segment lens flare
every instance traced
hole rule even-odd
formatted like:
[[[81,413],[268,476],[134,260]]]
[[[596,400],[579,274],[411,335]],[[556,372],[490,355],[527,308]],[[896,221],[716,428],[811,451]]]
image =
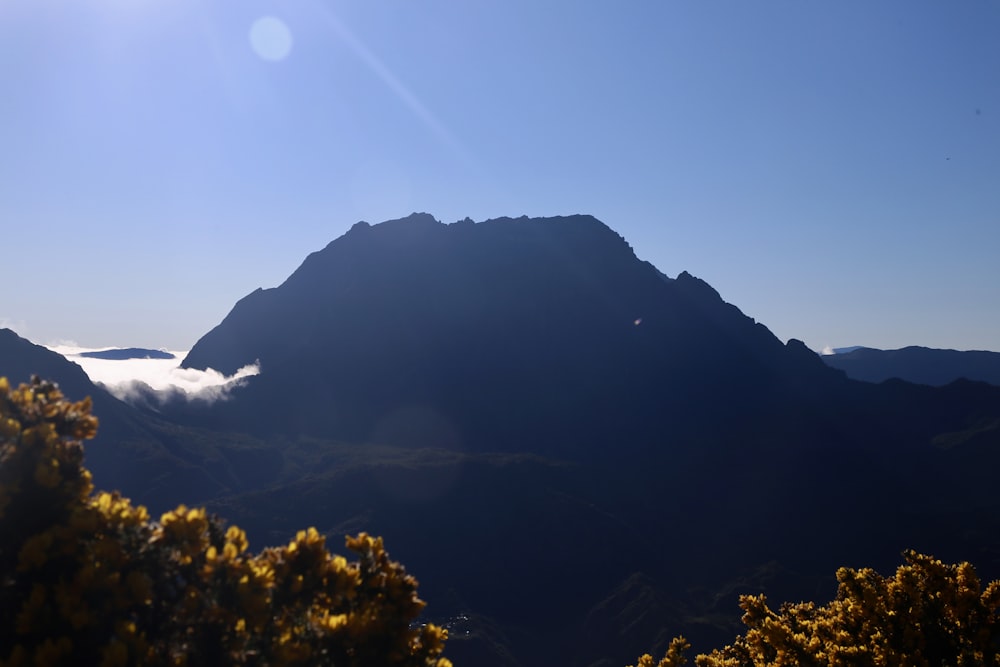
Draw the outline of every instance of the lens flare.
[[[255,53],[263,60],[275,62],[284,60],[290,53],[293,42],[291,31],[287,25],[279,19],[271,16],[267,16],[256,19],[250,28],[249,37],[251,45]]]

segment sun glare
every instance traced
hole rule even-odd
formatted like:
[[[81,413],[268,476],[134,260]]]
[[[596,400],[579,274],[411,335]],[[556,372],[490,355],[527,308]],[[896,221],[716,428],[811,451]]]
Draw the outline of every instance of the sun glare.
[[[256,19],[250,28],[249,39],[253,50],[261,59],[274,62],[283,61],[289,54],[293,44],[292,34],[288,26],[281,20],[272,16],[266,16]]]

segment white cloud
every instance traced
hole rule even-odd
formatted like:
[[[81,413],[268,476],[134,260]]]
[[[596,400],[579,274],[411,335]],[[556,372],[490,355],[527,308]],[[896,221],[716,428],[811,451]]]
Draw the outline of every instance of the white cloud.
[[[168,351],[176,357],[172,359],[138,359],[112,360],[79,356],[84,352],[102,350],[109,348],[85,348],[73,345],[56,344],[45,346],[82,367],[93,382],[101,384],[118,398],[128,401],[143,391],[143,385],[152,389],[172,396],[179,395],[192,399],[213,401],[225,397],[229,390],[238,385],[246,378],[259,373],[259,366],[255,364],[245,366],[229,377],[213,369],[202,370],[181,368],[180,364],[188,351]]]
[[[828,345],[824,347],[820,353],[821,355],[826,356],[832,355],[836,354],[836,351],[830,346]]]

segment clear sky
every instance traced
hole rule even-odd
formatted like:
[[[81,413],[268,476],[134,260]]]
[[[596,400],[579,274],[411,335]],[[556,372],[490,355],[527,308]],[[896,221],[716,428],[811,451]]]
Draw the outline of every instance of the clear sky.
[[[590,213],[605,221],[668,276],[689,270],[783,339],[797,337],[814,349],[861,344],[888,349],[907,345],[1000,350],[1000,3],[996,0],[727,0],[475,0],[0,0],[0,243],[4,272],[0,296],[0,323],[35,341],[187,349],[248,292],[280,284],[304,259],[362,219],[372,223],[424,210],[443,220]]]

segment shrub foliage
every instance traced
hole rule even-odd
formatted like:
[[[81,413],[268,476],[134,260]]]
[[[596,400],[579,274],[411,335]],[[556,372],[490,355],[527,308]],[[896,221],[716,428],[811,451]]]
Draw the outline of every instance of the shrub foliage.
[[[250,554],[245,533],[198,508],[179,507],[154,522],[146,510],[115,493],[93,492],[90,474],[83,465],[82,440],[95,436],[98,421],[90,413],[90,401],[68,402],[55,385],[37,380],[13,389],[0,377],[0,666],[77,664],[108,665],[300,665],[450,667],[450,662],[441,656],[447,631],[434,625],[415,623],[424,603],[417,598],[417,581],[388,557],[381,539],[363,533],[346,539],[355,561],[331,554],[315,529],[302,530],[288,545]]]
[[[905,553],[905,563],[890,577],[884,577],[871,569],[842,568],[836,573],[839,585],[835,599],[823,607],[811,602],[783,605],[776,611],[770,609],[764,595],[742,595],[740,602],[747,631],[730,645],[694,659],[697,667],[813,667],[896,666],[919,667],[1000,665],[1000,581],[991,582],[984,590],[972,565],[966,562],[954,566],[912,551]],[[670,652],[659,667],[679,666],[677,646],[672,645]],[[639,666],[655,664],[648,654],[640,659]]]

